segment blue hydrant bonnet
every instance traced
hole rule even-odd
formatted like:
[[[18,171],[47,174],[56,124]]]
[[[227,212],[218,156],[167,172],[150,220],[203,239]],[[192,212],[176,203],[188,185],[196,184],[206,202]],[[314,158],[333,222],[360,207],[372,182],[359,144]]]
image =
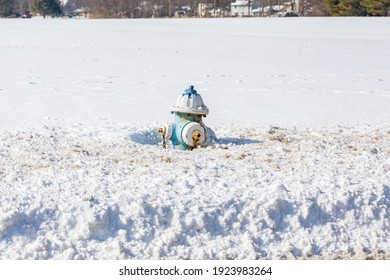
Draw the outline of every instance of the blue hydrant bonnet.
[[[201,115],[206,115],[209,113],[209,109],[207,107],[203,102],[203,100],[201,96],[197,92],[192,85],[187,89],[186,89],[184,93],[179,96],[177,100],[176,105],[170,107],[170,111],[173,113],[175,112],[192,114]]]

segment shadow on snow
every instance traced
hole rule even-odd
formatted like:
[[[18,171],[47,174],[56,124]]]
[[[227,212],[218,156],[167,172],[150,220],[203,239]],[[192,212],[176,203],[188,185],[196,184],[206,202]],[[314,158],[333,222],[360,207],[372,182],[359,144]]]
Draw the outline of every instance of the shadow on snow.
[[[160,145],[162,142],[162,136],[158,132],[156,129],[149,129],[151,130],[146,130],[134,133],[126,137],[126,139],[142,145]],[[236,145],[243,145],[256,144],[261,143],[261,141],[253,139],[240,138],[228,137],[225,137],[221,138],[217,138],[212,140],[212,144],[225,145],[229,144]]]

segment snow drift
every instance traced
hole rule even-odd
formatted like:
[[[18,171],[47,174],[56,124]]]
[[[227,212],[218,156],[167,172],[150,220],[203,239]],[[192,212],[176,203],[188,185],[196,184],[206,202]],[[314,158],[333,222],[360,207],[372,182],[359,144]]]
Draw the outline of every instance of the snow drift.
[[[75,126],[67,128],[47,127],[38,130],[7,133],[1,136],[0,178],[1,182],[0,247],[1,257],[7,259],[220,259],[342,258],[389,257],[390,210],[390,127],[335,127],[324,130],[231,125],[229,130],[216,130],[219,139],[213,146],[188,152],[162,148],[153,126],[143,130],[130,124],[114,126],[108,123],[98,128]]]

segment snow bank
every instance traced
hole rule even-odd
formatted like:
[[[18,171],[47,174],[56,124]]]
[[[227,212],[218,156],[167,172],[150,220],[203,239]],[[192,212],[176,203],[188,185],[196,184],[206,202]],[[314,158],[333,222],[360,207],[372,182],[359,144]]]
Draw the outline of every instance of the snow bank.
[[[153,125],[139,127],[129,124],[107,123],[99,127],[84,127],[80,125],[65,128],[52,127],[3,133],[0,137],[0,180],[1,184],[0,229],[0,258],[6,259],[228,259],[365,258],[369,257],[388,258],[390,253],[389,235],[390,231],[390,126],[333,127],[325,130],[315,130],[292,127],[288,128],[248,125],[243,127],[230,124],[228,129],[215,128],[219,139],[213,146],[188,152],[163,148]]]

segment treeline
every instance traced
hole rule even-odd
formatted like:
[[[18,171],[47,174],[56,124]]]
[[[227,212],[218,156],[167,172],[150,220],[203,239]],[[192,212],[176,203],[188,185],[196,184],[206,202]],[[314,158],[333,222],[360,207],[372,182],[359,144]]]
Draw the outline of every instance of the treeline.
[[[173,16],[174,12],[184,7],[189,7],[191,12],[188,13],[189,16],[196,16],[197,10],[199,4],[205,4],[216,10],[230,10],[230,3],[238,0],[69,0],[66,6],[76,8],[83,8],[93,17],[162,17]],[[274,6],[287,3],[292,3],[291,7],[295,7],[300,15],[305,16],[324,16],[328,15],[339,16],[388,16],[390,13],[390,0],[249,0],[253,7],[259,7]]]
[[[202,3],[211,5],[217,9],[229,9],[232,0],[69,0],[66,6],[76,8],[81,8],[88,12],[89,16],[95,18],[121,18],[119,17],[132,18],[168,17],[174,16],[176,12],[180,11],[185,13],[186,16],[196,16],[198,4]],[[260,0],[251,0],[254,2]]]
[[[31,17],[32,13],[41,15],[45,17],[48,16],[59,16],[63,15],[63,11],[60,2],[57,0],[0,0],[0,17]]]
[[[18,15],[22,15],[28,13],[30,13],[30,1],[24,0],[0,0],[0,17],[9,17]]]
[[[337,16],[388,16],[390,12],[390,0],[325,0],[326,3],[331,14]]]
[[[176,11],[185,11],[187,16],[196,16],[197,7],[199,3],[209,4],[217,9],[228,9],[232,0],[68,0],[64,6],[59,0],[0,0],[0,17],[12,17],[27,14],[39,14],[45,16],[73,15],[77,14],[86,15],[93,18],[138,18],[161,17],[167,17],[174,16]],[[253,3],[260,0],[250,0]],[[266,0],[272,2],[281,0]]]
[[[94,18],[139,18],[162,17],[170,17],[178,14],[188,16],[197,16],[198,8],[198,4],[205,4],[209,9],[229,11],[232,0],[67,0],[64,7],[59,0],[0,0],[0,17],[27,17],[38,14],[44,16],[82,15]],[[324,16],[328,15],[339,16],[388,16],[390,13],[390,0],[250,0],[252,8],[278,5],[290,2],[292,7],[302,16]],[[225,15],[229,13],[222,13]]]

